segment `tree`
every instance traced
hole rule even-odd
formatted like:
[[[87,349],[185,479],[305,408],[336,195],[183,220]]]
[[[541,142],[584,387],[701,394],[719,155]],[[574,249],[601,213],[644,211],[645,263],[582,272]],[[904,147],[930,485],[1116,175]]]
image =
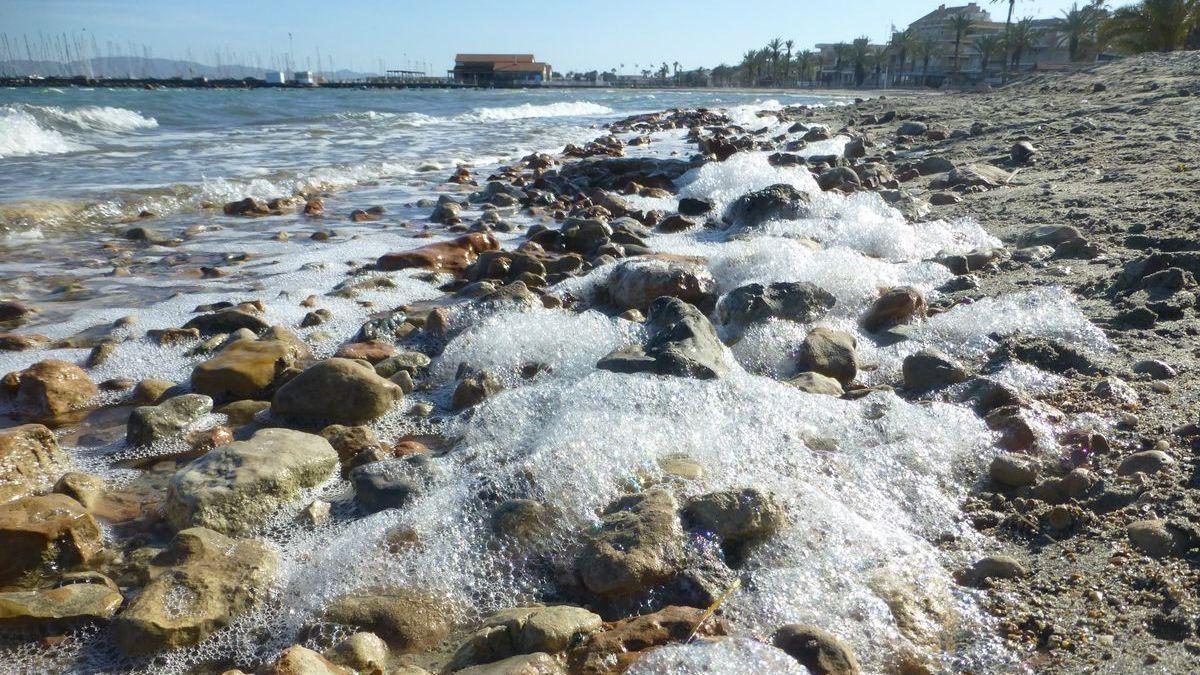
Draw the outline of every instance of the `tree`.
[[[1021,58],[1026,51],[1035,47],[1037,41],[1041,35],[1041,31],[1034,26],[1032,17],[1026,17],[1014,24],[1005,41],[1006,50],[1010,56],[1011,60],[1010,69],[1019,70]]]
[[[834,67],[834,73],[833,77],[840,79],[843,67],[852,57],[852,46],[846,43],[836,43],[833,48],[835,60]],[[832,80],[828,83],[833,84]]]
[[[805,50],[799,54],[799,76],[802,81],[807,77],[807,81],[811,83],[815,80],[815,73],[819,62],[819,58],[817,53],[811,50]]]
[[[1080,8],[1077,3],[1073,3],[1071,9],[1063,12],[1063,17],[1056,20],[1056,30],[1062,33],[1058,44],[1067,43],[1069,57],[1072,62],[1080,60],[1081,48],[1086,44],[1095,42],[1096,35],[1099,27],[1107,17],[1107,11],[1104,7],[1104,0],[1098,0]]]
[[[753,86],[754,80],[754,71],[755,61],[757,57],[757,50],[751,50],[744,53],[741,66],[747,75],[744,84],[747,86]]]
[[[980,56],[981,81],[986,81],[987,77],[987,70],[993,56],[1001,49],[1003,40],[1002,35],[993,33],[979,36],[974,42],[973,47]]]
[[[791,70],[794,42],[792,39],[787,39],[784,44],[786,48],[786,53],[784,63],[784,80],[789,83],[791,82]]]
[[[933,38],[927,37],[920,37],[915,40],[911,48],[911,51],[913,55],[914,63],[919,59],[922,63],[922,71],[921,86],[928,86],[928,70],[930,61],[939,53],[938,43]]]
[[[909,52],[914,42],[914,36],[910,29],[893,32],[889,44],[889,52],[897,57],[898,66],[897,72],[902,73]],[[895,76],[892,81],[895,82]]]
[[[883,72],[885,67],[890,61],[890,48],[886,47],[872,50],[871,63],[873,70],[875,87],[879,88],[883,86]]]
[[[991,0],[992,3],[1003,2],[1007,2],[1008,6],[1007,16],[1005,24],[1004,41],[1004,46],[1005,52],[1004,57],[1004,62],[1006,66],[1003,70],[1002,80],[1007,83],[1007,66],[1009,51],[1010,36],[1012,25],[1012,18],[1016,0]]]
[[[973,31],[975,21],[970,16],[965,13],[960,13],[952,17],[950,21],[950,27],[954,33],[954,73],[957,78],[960,70],[960,55],[962,39]]]
[[[1099,40],[1111,44],[1121,51],[1133,53],[1151,51],[1169,52],[1186,47],[1190,31],[1200,31],[1200,0],[1142,0],[1139,4],[1117,9],[1108,20],[1103,23],[1099,30]]]
[[[771,78],[773,83],[778,80],[778,66],[784,42],[777,37],[768,42],[766,49],[769,53],[771,64]]]
[[[867,37],[860,37],[852,43],[850,51],[850,58],[853,65],[855,86],[861,88],[865,80],[867,69],[871,63],[872,51]]]

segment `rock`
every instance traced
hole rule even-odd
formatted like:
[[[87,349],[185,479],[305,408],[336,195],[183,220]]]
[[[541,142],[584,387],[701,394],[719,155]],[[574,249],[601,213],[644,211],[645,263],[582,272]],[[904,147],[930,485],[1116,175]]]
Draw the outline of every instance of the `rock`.
[[[375,371],[382,377],[390,377],[401,371],[407,371],[410,375],[417,376],[429,366],[431,362],[430,358],[423,353],[412,351],[399,353],[375,364]]]
[[[223,333],[231,333],[240,329],[244,328],[258,335],[269,329],[270,325],[260,316],[258,311],[244,306],[236,306],[222,309],[195,317],[184,324],[183,329],[195,329],[205,336]]]
[[[37,424],[28,424],[0,431],[0,504],[48,489],[70,464],[70,459],[60,448],[53,433],[47,427]]]
[[[48,359],[36,363],[14,374],[17,381],[15,401],[18,414],[31,421],[54,424],[72,420],[100,392],[86,372],[72,363],[55,359]]]
[[[985,557],[977,561],[963,576],[968,585],[980,586],[989,579],[1015,579],[1027,576],[1028,572],[1021,563],[1011,557],[1003,555]]]
[[[836,189],[849,190],[853,190],[859,188],[861,182],[857,173],[852,169],[848,167],[833,167],[827,169],[817,176],[817,185],[824,191],[828,191]]]
[[[128,655],[141,655],[196,644],[227,624],[265,597],[275,574],[277,560],[270,548],[256,540],[236,540],[204,528],[189,528],[178,532],[167,548],[149,561],[148,572],[151,579],[141,592],[114,620],[114,634],[117,642]]]
[[[1015,164],[1029,164],[1035,161],[1039,153],[1030,141],[1019,141],[1012,146],[1010,150],[1010,159]]]
[[[468,637],[457,649],[448,667],[454,671],[473,665],[493,662],[519,655],[537,652],[554,653],[564,651],[603,625],[601,617],[583,608],[565,605],[544,607],[540,606],[506,609],[485,619],[481,627]]]
[[[744,328],[750,324],[762,322],[770,318],[784,319],[801,323],[809,323],[823,316],[836,302],[835,298],[828,292],[808,282],[778,282],[765,286],[756,282],[732,290],[723,297],[717,307],[717,319],[722,324]]]
[[[702,216],[712,211],[713,205],[710,201],[698,198],[684,197],[679,200],[678,209],[679,214],[686,216]]]
[[[383,340],[376,339],[363,342],[358,342],[342,345],[334,355],[337,358],[356,360],[363,360],[373,364],[377,363],[395,355],[397,350],[393,344]]]
[[[447,195],[443,195],[439,197],[436,207],[429,217],[431,222],[443,224],[453,224],[461,221],[460,213],[461,215],[462,206]]]
[[[353,675],[351,671],[335,664],[318,653],[299,645],[293,645],[282,652],[277,660],[263,671],[263,675]]]
[[[689,500],[683,510],[684,516],[693,527],[715,534],[725,542],[731,543],[768,537],[786,525],[788,521],[785,505],[774,495],[756,488],[748,487],[718,491],[698,496]]]
[[[318,421],[350,425],[361,424],[377,418],[389,411],[395,402],[403,399],[403,391],[395,384],[378,376],[371,366],[359,361],[337,358],[331,358],[313,365],[281,386],[272,400],[271,415],[309,422]]]
[[[525,499],[510,499],[503,502],[492,512],[491,529],[497,536],[510,538],[523,542],[531,542],[547,531],[552,523],[553,514],[550,508],[537,501]]]
[[[0,558],[0,585],[14,584],[25,574],[46,568],[60,570],[89,564],[99,556],[103,547],[102,535],[97,523],[78,502],[64,495],[52,493],[25,497],[0,505],[0,549],[5,552]]]
[[[1036,460],[1026,455],[1014,454],[1006,454],[995,457],[989,467],[989,475],[993,481],[1005,487],[1012,488],[1017,488],[1033,484],[1037,481],[1039,470]]]
[[[744,195],[731,204],[724,215],[724,221],[731,225],[752,228],[770,220],[793,220],[808,217],[810,197],[789,184],[777,184],[772,186]]]
[[[851,383],[858,373],[857,346],[856,339],[849,333],[824,327],[818,327],[809,332],[798,351],[797,366],[801,371],[811,371],[837,380],[843,387]]]
[[[499,241],[491,233],[471,233],[449,241],[434,243],[405,252],[385,254],[377,260],[376,265],[380,270],[391,271],[414,268],[426,269],[436,271],[460,272],[476,260],[481,252],[499,249]]]
[[[217,408],[216,412],[227,416],[229,425],[243,425],[252,423],[261,412],[270,408],[270,402],[264,401],[243,400],[229,403]]]
[[[793,378],[785,381],[785,383],[807,393],[841,397],[845,392],[840,382],[833,378],[814,372],[809,371],[799,373]]]
[[[8,628],[30,628],[66,626],[85,621],[111,618],[122,604],[123,598],[116,586],[111,580],[97,574],[97,579],[108,583],[66,583],[55,588],[34,590],[0,592],[0,626]]]
[[[685,216],[676,214],[664,218],[658,225],[658,230],[665,233],[675,233],[688,230],[696,226],[697,222]]]
[[[269,396],[278,377],[287,369],[296,365],[309,354],[303,344],[281,339],[262,339],[258,340],[237,340],[227,345],[213,357],[197,365],[193,370],[191,379],[193,391],[212,397],[215,401],[228,401]]]
[[[928,391],[943,388],[966,380],[969,374],[963,366],[940,350],[928,348],[907,356],[903,361],[902,368],[905,388],[917,391]]]
[[[1174,458],[1170,455],[1160,450],[1149,450],[1134,453],[1122,460],[1118,467],[1117,472],[1118,476],[1127,476],[1136,473],[1151,475],[1173,468],[1176,462]]]
[[[914,318],[924,317],[927,312],[926,302],[922,294],[916,288],[905,286],[890,288],[880,296],[863,318],[862,324],[865,330],[873,333],[890,326],[906,323]]]
[[[1177,376],[1176,370],[1165,362],[1157,360],[1143,360],[1136,363],[1132,366],[1132,371],[1135,373],[1148,375],[1152,380],[1159,380],[1172,379]]]
[[[252,197],[247,197],[241,200],[228,203],[224,205],[224,212],[226,215],[247,216],[264,216],[270,214],[270,210],[266,204]]]
[[[917,165],[917,171],[922,176],[949,172],[955,169],[954,163],[942,156],[926,156]]]
[[[522,654],[491,663],[468,667],[461,670],[455,671],[455,675],[565,675],[565,671],[560,663],[552,656],[542,651],[530,654]]]
[[[664,490],[652,490],[619,499],[605,511],[598,531],[589,536],[575,563],[575,567],[584,586],[593,593],[610,596],[639,594],[669,580],[681,570],[682,546],[682,530],[676,515],[677,505],[673,496]]]
[[[381,447],[380,442],[373,430],[366,426],[347,426],[339,424],[326,426],[319,434],[328,441],[338,454],[339,458],[343,465],[356,455],[367,450]]]
[[[723,348],[712,325],[699,309],[681,300],[673,297],[661,297],[651,305],[646,325],[652,334],[646,345],[613,351],[597,363],[597,368],[622,373],[650,372],[665,375],[710,379],[722,376],[726,371]]]
[[[560,239],[567,250],[584,255],[591,255],[601,246],[606,243],[613,234],[613,229],[606,223],[600,219],[567,218],[560,230]]]
[[[0,351],[24,351],[42,348],[51,342],[50,338],[43,335],[29,333],[21,334],[6,332],[0,332]]]
[[[212,411],[213,402],[210,397],[199,394],[185,394],[171,398],[156,406],[140,406],[131,412],[127,424],[126,441],[133,446],[144,446],[177,435]]]
[[[379,672],[384,672],[388,661],[388,649],[386,644],[380,637],[370,632],[356,632],[339,643],[327,653],[330,659],[336,663],[349,667],[355,670],[368,673]]]
[[[165,507],[167,520],[178,530],[194,526],[202,526],[226,534],[244,534],[260,526],[282,505],[294,499],[301,489],[313,487],[327,479],[338,463],[338,455],[327,441],[319,436],[286,429],[262,429],[248,440],[235,442],[215,449],[179,470],[170,478]]]
[[[24,303],[17,301],[0,301],[0,323],[17,322],[26,318],[35,311]]]
[[[645,313],[657,298],[665,296],[673,297],[702,308],[711,308],[715,300],[716,284],[710,272],[703,266],[688,262],[646,259],[624,261],[616,266],[609,278],[607,286],[611,302],[619,312],[633,308]]]
[[[901,123],[896,132],[898,136],[924,136],[928,130],[928,126],[924,122],[910,120]]]
[[[354,468],[349,475],[349,479],[354,488],[357,501],[370,513],[395,508],[402,508],[422,493],[435,477],[435,470],[431,459],[426,455],[413,455],[398,459],[389,459],[373,462]]]
[[[857,675],[860,671],[859,663],[851,648],[843,641],[834,635],[817,627],[804,624],[789,624],[778,629],[772,637],[772,644],[794,658],[813,675]]]
[[[462,410],[476,405],[489,397],[498,393],[504,389],[503,385],[495,376],[485,371],[480,371],[468,375],[460,380],[453,393],[452,400],[452,409],[457,410]]]
[[[963,199],[958,195],[951,192],[946,192],[936,192],[930,195],[929,202],[934,206],[945,206],[959,203]]]
[[[389,589],[384,588],[343,596],[334,601],[325,611],[324,618],[328,621],[371,631],[386,641],[392,649],[401,653],[418,652],[438,643],[450,632],[455,615],[444,602],[436,597],[419,591],[399,588]]]
[[[140,380],[132,392],[130,399],[133,404],[153,404],[158,402],[165,392],[176,386],[175,383],[167,380],[151,379]]]
[[[961,167],[957,167],[950,171],[942,183],[941,187],[981,187],[990,189],[1006,185],[1012,179],[1009,173],[997,167],[985,164],[971,164]]]
[[[723,619],[715,616],[701,623],[705,616],[704,610],[690,607],[668,606],[660,611],[617,621],[592,634],[568,653],[568,672],[580,675],[606,675],[616,672],[623,672],[646,651],[662,645],[683,642],[695,633],[698,637],[708,637],[728,634],[729,629]]]
[[[1174,553],[1178,548],[1179,543],[1174,533],[1170,530],[1165,520],[1138,520],[1127,525],[1127,534],[1131,544],[1140,551],[1152,557],[1163,557]]]
[[[1128,384],[1118,378],[1109,376],[1100,381],[1092,390],[1092,394],[1121,404],[1130,405],[1137,403],[1139,399],[1137,392]]]

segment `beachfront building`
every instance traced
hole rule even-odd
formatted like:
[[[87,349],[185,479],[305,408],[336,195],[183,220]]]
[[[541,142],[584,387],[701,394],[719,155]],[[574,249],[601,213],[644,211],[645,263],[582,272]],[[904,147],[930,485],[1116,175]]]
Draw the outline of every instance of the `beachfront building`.
[[[551,79],[552,69],[549,64],[536,61],[532,54],[458,54],[455,58],[455,66],[449,73],[453,82],[481,86],[523,86],[547,82]]]
[[[819,62],[817,80],[826,86],[851,88],[866,85],[876,86],[886,80],[887,63],[885,57],[887,46],[869,43],[866,39],[860,38],[848,43],[822,43],[816,45]]]
[[[956,73],[963,81],[978,81],[982,79],[983,57],[975,47],[975,41],[986,34],[1003,34],[1005,23],[992,21],[990,14],[975,2],[966,5],[956,6],[942,5],[910,24],[908,29],[915,40],[929,40],[935,46],[926,64],[924,58],[916,59],[914,54],[899,68],[898,77],[910,82],[927,81],[935,85]],[[954,23],[958,17],[967,17],[971,23],[970,30],[958,37],[958,63],[954,62],[956,34]],[[998,68],[1003,57],[993,57],[990,61]]]

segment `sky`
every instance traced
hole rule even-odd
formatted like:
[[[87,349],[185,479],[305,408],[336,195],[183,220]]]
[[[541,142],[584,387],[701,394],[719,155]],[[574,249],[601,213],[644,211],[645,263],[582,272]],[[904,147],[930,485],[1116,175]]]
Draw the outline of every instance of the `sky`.
[[[740,62],[741,54],[776,37],[795,40],[797,51],[820,42],[848,41],[864,35],[883,42],[894,25],[901,28],[938,6],[933,0],[601,0],[491,0],[287,0],[0,0],[0,30],[13,42],[24,34],[92,35],[103,56],[113,43],[128,53],[131,41],[140,55],[144,45],[153,56],[215,63],[214,52],[243,65],[269,64],[290,52],[297,67],[324,71],[331,59],[335,68],[377,72],[381,67],[420,70],[440,74],[452,66],[456,52],[531,53],[560,72],[612,69],[631,74],[658,64],[679,62],[684,69]],[[1055,17],[1072,4],[1072,0],[1017,0],[1014,16]],[[976,0],[1003,22],[1007,1]]]

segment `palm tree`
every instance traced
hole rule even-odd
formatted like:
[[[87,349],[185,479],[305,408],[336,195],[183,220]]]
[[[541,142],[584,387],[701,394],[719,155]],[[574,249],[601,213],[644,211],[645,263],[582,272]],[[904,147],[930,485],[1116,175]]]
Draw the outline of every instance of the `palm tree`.
[[[784,80],[791,83],[791,69],[794,41],[789,39],[784,42],[786,49],[786,53],[784,63]]]
[[[1063,12],[1063,17],[1056,20],[1056,30],[1062,34],[1059,40],[1059,45],[1066,43],[1068,47],[1069,57],[1072,62],[1078,61],[1082,45],[1089,41],[1094,42],[1097,31],[1100,25],[1107,17],[1107,11],[1104,7],[1104,0],[1098,0],[1081,8],[1074,2],[1071,9]]]
[[[1008,8],[1004,34],[1005,38],[1004,43],[1005,52],[1004,56],[1005,58],[1004,63],[1007,64],[1009,52],[1009,40],[1012,24],[1012,18],[1016,0],[991,0],[992,3],[1003,2],[1007,2]],[[1007,83],[1007,66],[1003,69],[1002,81]]]
[[[747,86],[753,86],[754,80],[754,71],[755,61],[757,57],[757,50],[751,50],[744,53],[743,57],[742,66],[746,73],[746,82]]]
[[[893,54],[897,56],[898,66],[897,72],[903,73],[905,63],[909,52],[914,42],[914,36],[910,29],[893,32],[889,44],[889,51]]]
[[[675,82],[675,86],[679,86],[679,76],[681,69],[681,64],[677,61],[672,62],[673,70],[673,75]]]
[[[1005,41],[1006,50],[1009,54],[1011,59],[1011,70],[1019,70],[1021,58],[1025,51],[1036,46],[1037,39],[1041,36],[1041,31],[1034,26],[1032,17],[1024,17],[1013,26]]]
[[[850,58],[853,65],[855,86],[861,88],[865,80],[867,69],[871,59],[872,53],[868,37],[861,37],[854,40],[850,49]]]
[[[991,33],[979,36],[974,42],[973,47],[980,56],[980,63],[981,81],[987,82],[987,70],[993,56],[1001,49],[1003,38],[1000,34]]]
[[[835,60],[833,77],[840,79],[843,65],[852,58],[852,46],[846,43],[838,43],[833,46]]]
[[[1200,0],[1142,0],[1139,4],[1115,10],[1110,18],[1099,28],[1099,39],[1116,47],[1122,51],[1129,52],[1160,51],[1165,53],[1185,47],[1190,32],[1194,30],[1200,31]]]
[[[778,69],[779,61],[784,42],[780,38],[776,37],[771,40],[767,43],[766,48],[770,54],[771,66],[771,72],[772,84],[778,79]]]
[[[952,17],[950,21],[950,27],[954,33],[954,74],[957,79],[960,69],[960,52],[962,39],[973,31],[975,21],[968,15],[963,12]]]
[[[811,50],[805,50],[799,54],[799,75],[801,80],[804,80],[806,76],[810,83],[815,80],[815,73],[819,60],[818,54]]]
[[[874,73],[874,80],[876,89],[883,86],[883,74],[885,66],[890,62],[890,48],[886,46],[872,51],[871,63]]]
[[[916,39],[910,49],[913,55],[914,65],[919,58],[922,63],[922,71],[921,86],[928,86],[928,69],[930,61],[938,54],[939,50],[938,44],[932,37],[921,37]]]

